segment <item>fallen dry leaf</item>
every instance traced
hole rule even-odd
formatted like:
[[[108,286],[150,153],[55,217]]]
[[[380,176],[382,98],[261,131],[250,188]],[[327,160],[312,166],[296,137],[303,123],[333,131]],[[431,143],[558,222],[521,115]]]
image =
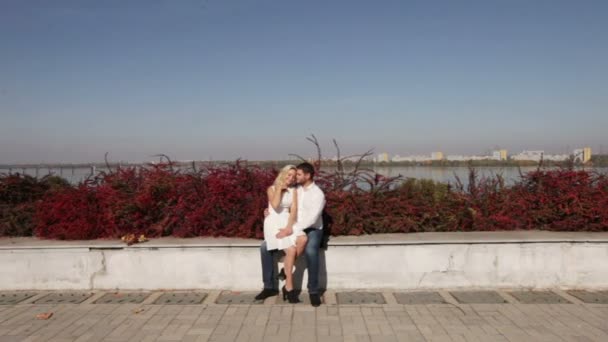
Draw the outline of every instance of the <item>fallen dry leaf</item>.
[[[44,313],[40,313],[36,315],[36,319],[42,320],[46,320],[52,317],[53,315],[53,313],[51,312],[48,312]]]
[[[144,309],[142,308],[138,308],[131,311],[135,314],[138,314],[144,311]]]
[[[136,238],[134,234],[128,234],[122,237],[121,236],[121,240],[126,243],[128,244],[126,245],[131,245],[136,242]]]
[[[136,243],[140,243],[148,241],[148,240],[143,233],[138,237],[135,236],[135,234],[128,234],[121,237],[121,241],[125,242],[129,246]]]

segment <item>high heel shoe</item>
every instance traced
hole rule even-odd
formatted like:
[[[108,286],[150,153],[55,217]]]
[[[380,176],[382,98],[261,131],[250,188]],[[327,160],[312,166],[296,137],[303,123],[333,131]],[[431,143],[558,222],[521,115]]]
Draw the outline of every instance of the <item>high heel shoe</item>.
[[[295,289],[293,289],[290,291],[286,290],[286,288],[284,285],[282,288],[283,301],[287,301],[290,303],[294,304],[299,302]]]

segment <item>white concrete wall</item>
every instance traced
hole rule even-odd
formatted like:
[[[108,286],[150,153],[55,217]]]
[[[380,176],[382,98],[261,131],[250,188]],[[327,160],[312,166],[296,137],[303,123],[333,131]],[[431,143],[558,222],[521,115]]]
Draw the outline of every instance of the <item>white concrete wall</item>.
[[[492,242],[488,243],[459,243],[361,245],[352,244],[332,246],[322,256],[322,284],[330,288],[354,289],[379,288],[417,289],[474,287],[479,288],[521,287],[532,288],[608,288],[608,242],[542,242],[536,243]],[[144,246],[117,248],[100,247],[92,248],[70,246],[47,248],[0,248],[0,290],[39,289],[215,289],[253,290],[262,288],[259,250],[256,243],[240,246],[214,246],[148,247]],[[305,263],[302,257],[298,264],[298,269],[304,271]],[[306,285],[306,272],[298,280]]]

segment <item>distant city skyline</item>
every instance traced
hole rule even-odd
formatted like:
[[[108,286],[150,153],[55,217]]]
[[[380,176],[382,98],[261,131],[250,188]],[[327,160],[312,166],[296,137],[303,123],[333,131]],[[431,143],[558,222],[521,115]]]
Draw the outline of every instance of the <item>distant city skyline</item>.
[[[477,154],[501,148],[511,151],[542,150],[558,155],[586,145],[596,153],[608,153],[608,35],[608,1],[405,1],[209,1],[194,0],[172,1],[0,0],[0,164],[101,162],[106,151],[111,161],[148,161],[161,152],[175,159],[214,160],[284,160],[292,153],[314,157],[314,147],[304,139],[313,132],[321,141],[325,158],[336,154],[330,139],[337,138],[345,155],[374,149],[375,153],[420,154],[441,151],[445,154]]]
[[[428,151],[421,153],[390,153],[385,151],[378,153],[374,150],[364,159],[379,162],[420,161],[437,160],[460,161],[489,159],[496,160],[520,160],[539,161],[542,156],[545,160],[562,161],[567,159],[571,156],[575,156],[575,159],[580,158],[585,162],[591,159],[591,155],[605,155],[603,149],[595,150],[588,146],[582,146],[571,150],[556,153],[541,149],[525,149],[516,151],[512,151],[507,149],[490,149],[477,153],[470,154],[458,153],[446,153],[443,151]],[[318,154],[310,152],[296,155],[290,154],[277,158],[263,158],[257,159],[239,158],[254,161],[284,161],[291,160],[298,161],[300,157],[310,160],[315,160]],[[105,163],[105,160],[92,160],[90,161],[79,161],[65,162],[59,161],[37,162],[5,163],[0,162],[0,166],[23,165],[29,164],[36,165],[51,164],[55,165],[64,164],[78,164]],[[131,164],[166,161],[165,156],[155,155],[139,160],[130,160],[109,158],[108,162],[113,163],[120,163]],[[172,161],[182,163],[196,161],[229,161],[234,159],[197,158],[193,159],[175,158],[168,156]],[[363,152],[359,154],[342,153],[341,156],[345,160],[358,161],[361,157]],[[322,156],[322,160],[337,160],[337,155],[326,151]]]

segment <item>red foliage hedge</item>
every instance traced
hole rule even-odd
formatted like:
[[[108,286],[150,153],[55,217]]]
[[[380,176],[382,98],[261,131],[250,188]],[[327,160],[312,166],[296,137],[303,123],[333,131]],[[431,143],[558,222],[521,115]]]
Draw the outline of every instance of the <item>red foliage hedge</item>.
[[[44,195],[58,189],[69,187],[68,182],[60,177],[52,176],[46,176],[39,180],[31,176],[16,174],[9,175],[0,175],[0,236],[31,236],[35,227],[34,216],[37,204]]]
[[[115,238],[131,233],[155,237],[171,235],[180,237],[217,236],[262,238],[263,210],[267,205],[265,190],[276,175],[276,170],[235,163],[186,172],[174,170],[171,164],[158,164],[145,168],[121,168],[113,172],[103,173],[76,186],[54,179],[35,180],[31,177],[18,175],[0,176],[0,236],[25,236],[33,234],[42,238],[71,239]],[[608,178],[604,175],[584,170],[563,169],[539,170],[524,174],[515,184],[506,187],[500,176],[478,179],[475,170],[471,170],[468,186],[444,184],[426,180],[384,178],[378,174],[348,175],[339,172],[327,173],[321,172],[317,181],[326,191],[327,203],[324,222],[332,235],[353,235],[377,233],[436,231],[477,231],[531,229],[566,231],[608,231]]]

